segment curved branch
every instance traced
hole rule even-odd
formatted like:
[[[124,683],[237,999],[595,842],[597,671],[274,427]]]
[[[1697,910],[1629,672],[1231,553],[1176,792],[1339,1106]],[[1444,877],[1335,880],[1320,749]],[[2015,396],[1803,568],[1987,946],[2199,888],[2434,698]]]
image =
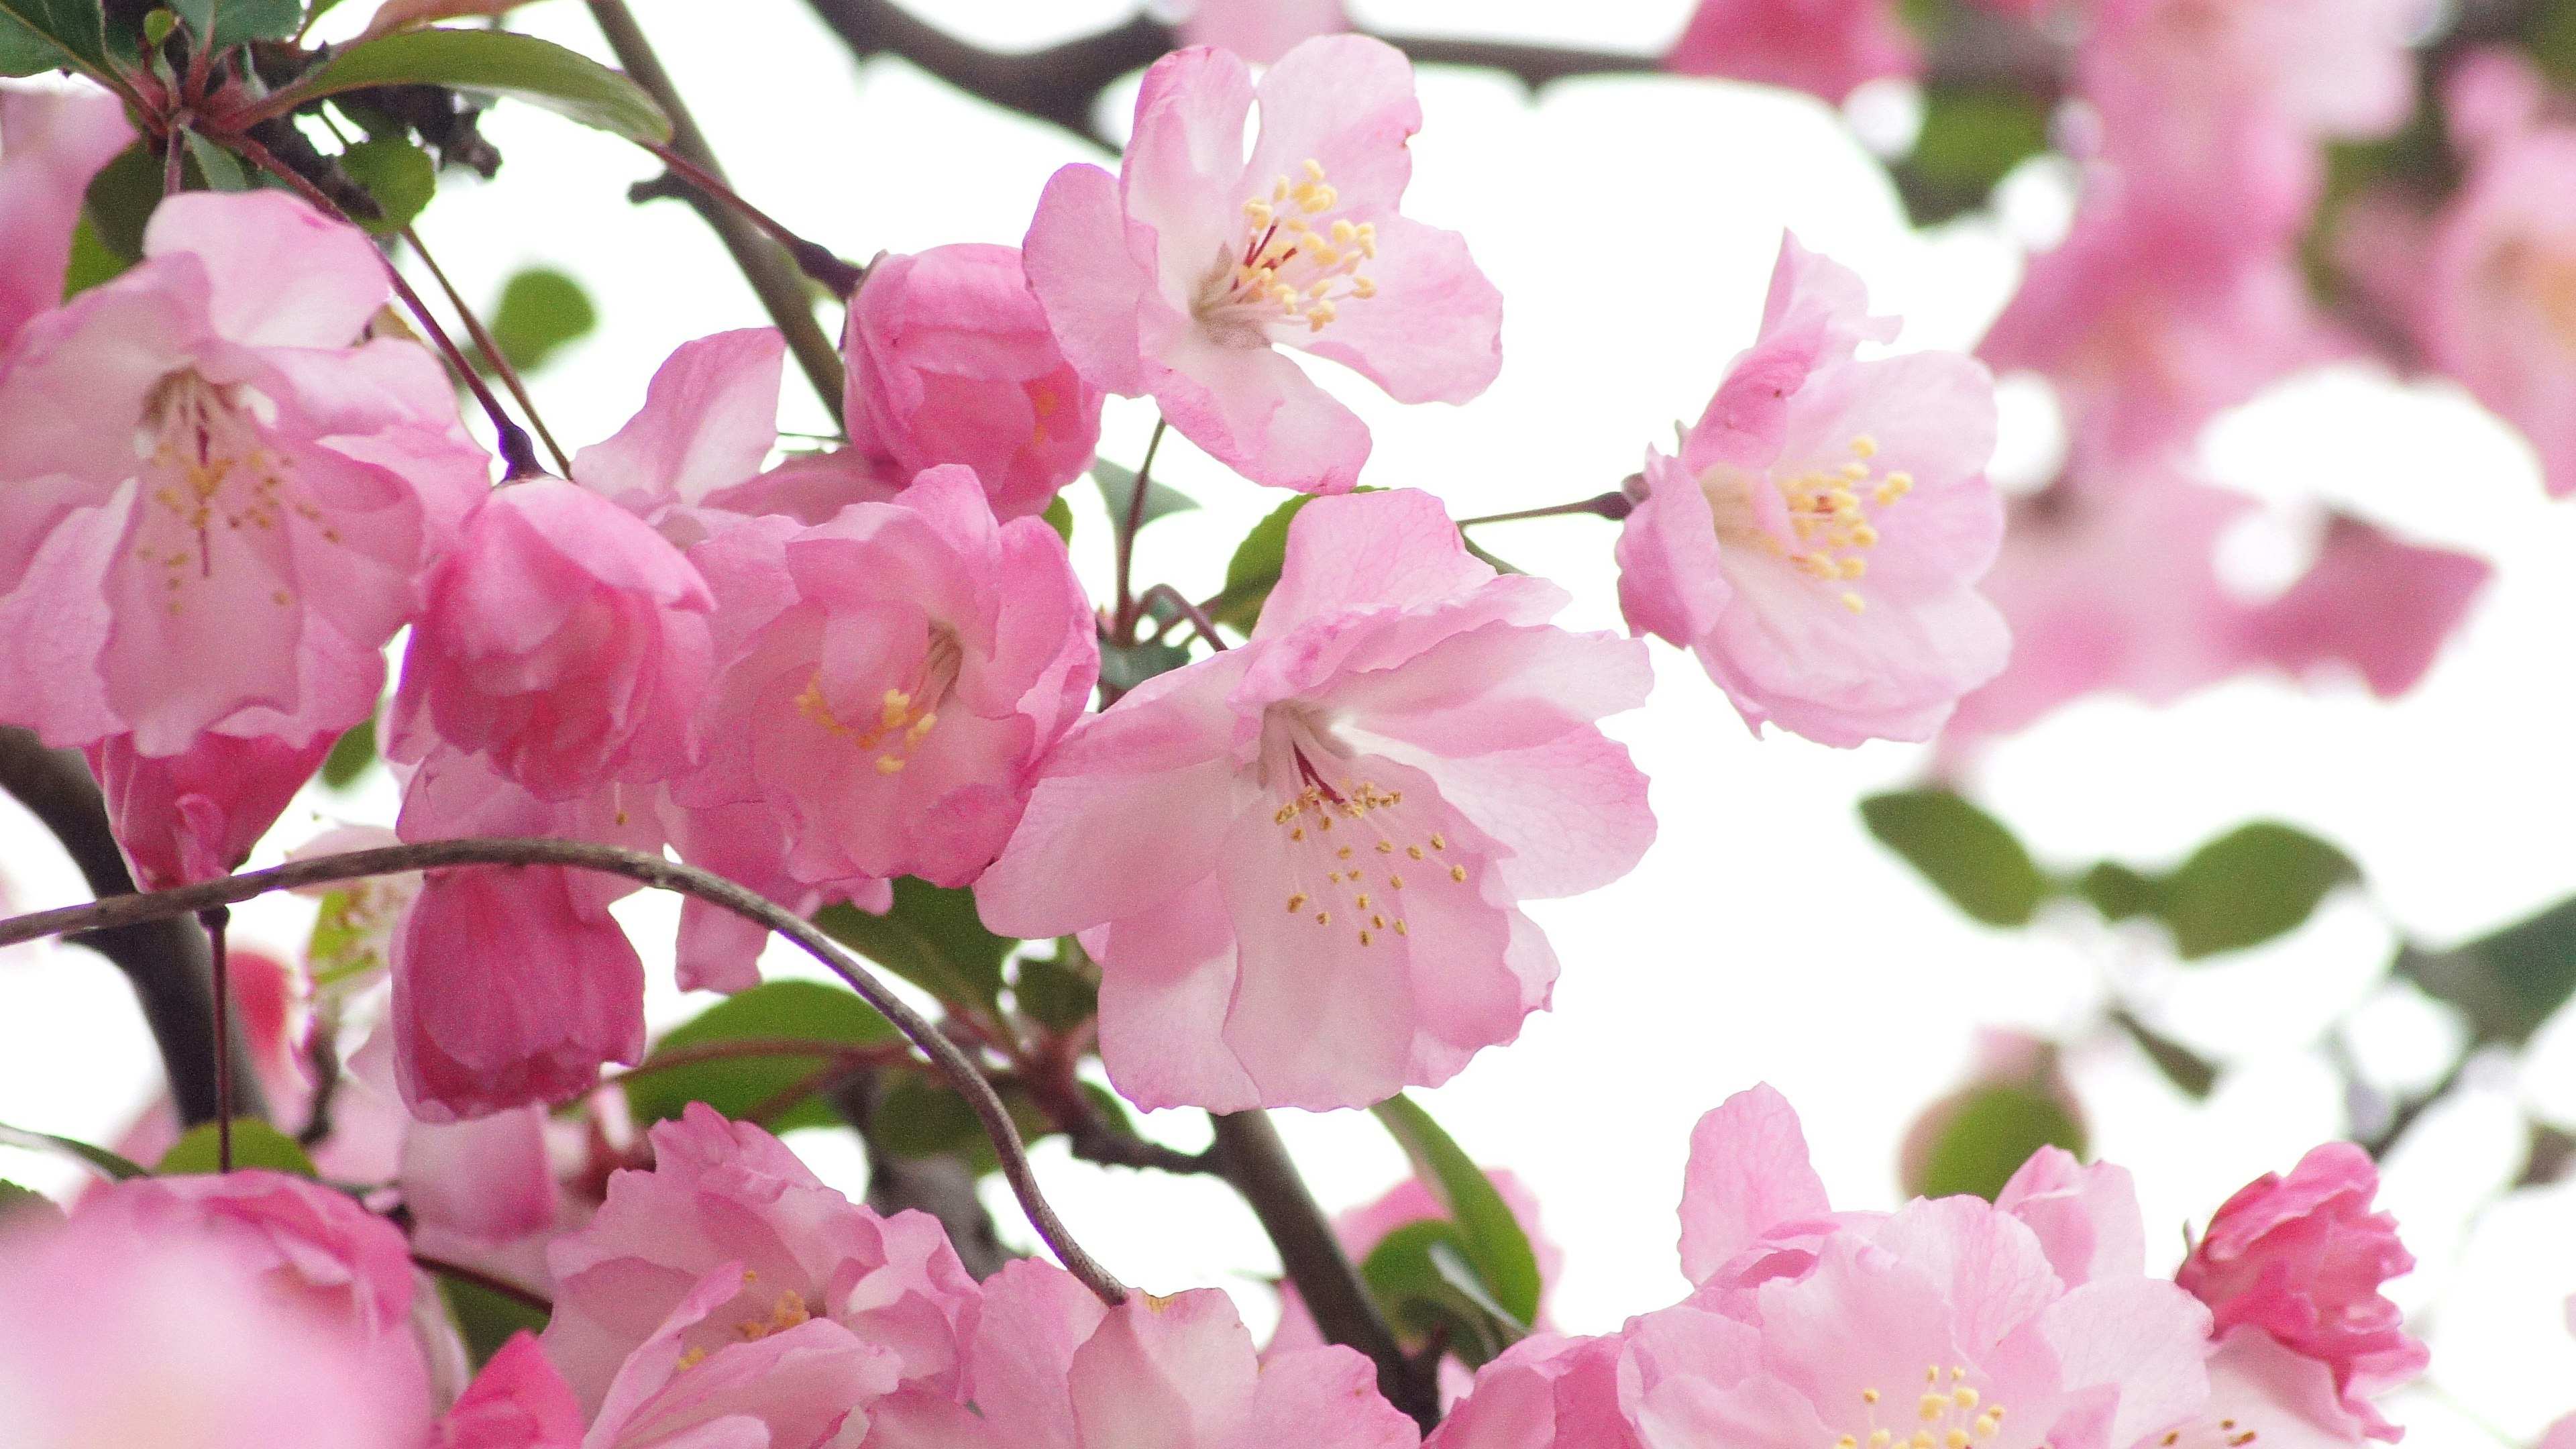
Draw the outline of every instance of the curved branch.
[[[552,865],[612,874],[705,900],[780,933],[834,972],[905,1035],[968,1101],[997,1150],[1003,1171],[1032,1225],[1062,1263],[1106,1303],[1123,1303],[1127,1289],[1075,1242],[1037,1186],[1027,1155],[1006,1109],[986,1078],[952,1041],[892,993],[813,924],[737,883],[696,867],[617,847],[568,840],[481,838],[423,842],[323,856],[173,890],[122,896],[0,921],[0,946],[53,935],[165,920],[287,889],[376,876],[464,866]]]

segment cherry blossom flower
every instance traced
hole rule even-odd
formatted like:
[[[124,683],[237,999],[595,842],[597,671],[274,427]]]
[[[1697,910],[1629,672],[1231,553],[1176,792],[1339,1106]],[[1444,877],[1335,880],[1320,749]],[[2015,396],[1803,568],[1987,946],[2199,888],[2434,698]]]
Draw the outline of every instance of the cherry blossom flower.
[[[141,755],[175,755],[209,729],[301,747],[368,716],[382,687],[381,647],[417,606],[418,579],[486,488],[487,462],[458,426],[452,387],[435,361],[414,342],[357,338],[389,293],[383,261],[361,234],[276,191],[176,196],[152,215],[142,264],[22,327],[0,373],[0,631],[38,644],[0,654],[0,717],[31,725],[58,746],[129,734]]]
[[[2430,1356],[2425,1344],[2406,1333],[2402,1312],[2380,1292],[2382,1283],[2410,1271],[2415,1261],[2399,1240],[2393,1217],[2369,1209],[2379,1186],[2377,1168],[2358,1146],[2334,1141],[2311,1150],[2287,1177],[2267,1173],[2222,1204],[2176,1279],[2210,1306],[2217,1335],[2231,1341],[2239,1329],[2258,1329],[2291,1353],[2324,1366],[2350,1420],[2370,1437],[2393,1441],[2403,1432],[2380,1416],[2369,1400],[2421,1374]]]
[[[1894,320],[1869,317],[1859,277],[1785,238],[1756,345],[1740,356],[1675,458],[1650,449],[1639,500],[1618,541],[1621,604],[1632,629],[1691,649],[1753,727],[1767,720],[1826,744],[1852,746],[1867,738],[1928,739],[1961,696],[2001,670],[2010,644],[2002,619],[1973,586],[1992,563],[2002,532],[2002,507],[1982,472],[1994,446],[1995,414],[1991,379],[1971,360],[1933,351],[1860,362],[1856,344],[1893,337]]]
[[[84,753],[104,796],[113,830],[139,883],[148,889],[163,889],[219,878],[238,867],[329,753],[335,737],[324,735],[301,747],[274,738],[201,734],[181,753],[156,757],[138,752],[132,735],[115,735],[89,744]]]
[[[1059,536],[1033,516],[998,523],[972,470],[951,464],[928,470],[891,503],[855,503],[826,523],[784,539],[782,568],[789,593],[759,626],[731,645],[706,715],[710,752],[704,767],[674,787],[674,798],[688,808],[765,801],[783,833],[788,875],[813,884],[914,874],[950,887],[970,882],[1000,851],[1017,821],[1036,761],[1083,709],[1098,671],[1094,621]]]
[[[500,488],[467,520],[460,543],[431,577],[389,717],[388,756],[415,762],[439,744],[487,755],[499,773],[546,799],[564,799],[588,793],[606,781],[645,782],[669,778],[695,764],[694,718],[712,673],[711,594],[681,552],[642,521],[598,495],[561,480],[540,477]]]
[[[548,1252],[558,1294],[543,1346],[585,1407],[597,1413],[657,1341],[688,1374],[732,1374],[728,1361],[811,1320],[866,1346],[875,1395],[905,1385],[947,1400],[964,1396],[966,1345],[975,1330],[981,1290],[961,1265],[937,1220],[915,1210],[884,1217],[825,1186],[777,1139],[751,1124],[729,1122],[702,1104],[691,1104],[683,1118],[653,1128],[654,1168],[611,1176],[606,1201],[584,1229],[558,1239]]]
[[[1107,1307],[1065,1271],[1037,1260],[1019,1260],[988,1280],[971,1350],[972,1409],[945,1394],[910,1388],[877,1405],[869,1443],[877,1449],[1013,1449],[1036,1444],[1064,1449],[1116,1449],[1144,1442],[1176,1449],[1408,1449],[1419,1440],[1414,1424],[1378,1394],[1374,1367],[1356,1352],[1339,1346],[1304,1349],[1260,1361],[1231,1301],[1221,1291],[1198,1288],[1165,1298],[1138,1292],[1117,1308]]]
[[[4,347],[26,321],[61,304],[73,236],[87,186],[100,167],[131,143],[134,134],[119,100],[102,90],[63,91],[0,83],[0,347]]]
[[[1102,396],[1067,363],[1029,286],[1017,248],[958,243],[876,261],[849,306],[843,348],[848,365],[845,401],[853,452],[879,460],[898,488],[924,469],[943,464],[969,465],[988,491],[995,514],[1005,521],[1042,512],[1058,491],[1087,468],[1097,443]]]
[[[1683,74],[1724,77],[1803,90],[1837,105],[1857,86],[1874,79],[1914,74],[1921,54],[1889,0],[1701,0],[1684,31],[1665,58],[1666,69]]]
[[[1411,167],[1405,141],[1421,124],[1410,67],[1398,50],[1366,37],[1330,35],[1296,45],[1255,83],[1239,56],[1202,47],[1167,54],[1146,73],[1121,174],[1068,165],[1048,183],[1024,245],[1029,279],[1071,363],[1093,386],[1124,396],[1153,395],[1170,425],[1215,457],[1259,483],[1327,494],[1350,490],[1371,447],[1365,425],[1277,350],[1292,346],[1353,368],[1402,402],[1463,402],[1480,394],[1499,371],[1500,295],[1469,258],[1463,239],[1397,213]],[[1247,159],[1241,139],[1256,99],[1263,119]]]
[[[2576,129],[2547,126],[2489,144],[2436,222],[2429,260],[2422,339],[2433,364],[2461,381],[2486,406],[2522,432],[2539,454],[2545,486],[2554,497],[2576,493],[2576,408],[2568,402],[2576,383],[2576,206],[2569,186],[2576,181]]]
[[[1510,1040],[1550,991],[1556,960],[1518,900],[1581,893],[1626,873],[1653,836],[1642,775],[1592,721],[1642,703],[1650,678],[1640,645],[1548,626],[1566,595],[1539,578],[1503,577],[1470,556],[1435,498],[1399,490],[1315,501],[1290,527],[1283,570],[1248,644],[1152,679],[1071,734],[1045,764],[1017,834],[976,889],[985,922],[1001,933],[1032,939],[1078,931],[1102,970],[1101,1053],[1121,1092],[1140,1105],[1352,1107],[1449,1078],[1481,1047]]]

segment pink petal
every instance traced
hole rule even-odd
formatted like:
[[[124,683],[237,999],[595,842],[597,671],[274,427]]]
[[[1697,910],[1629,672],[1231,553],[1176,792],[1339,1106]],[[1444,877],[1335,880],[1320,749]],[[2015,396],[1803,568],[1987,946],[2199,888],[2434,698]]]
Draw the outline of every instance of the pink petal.
[[[1292,524],[1280,578],[1264,605],[1254,638],[1274,638],[1308,618],[1373,606],[1413,609],[1444,601],[1496,578],[1492,569],[1469,554],[1438,498],[1417,490],[1405,489],[1344,499],[1322,498],[1302,508]]]
[[[189,192],[154,210],[143,239],[146,259],[183,252],[199,259],[211,282],[211,316],[217,333],[243,346],[336,348],[350,345],[392,293],[384,259],[357,228],[322,216],[305,203],[281,191],[257,190],[234,193]]]
[[[683,344],[663,364],[649,384],[644,405],[618,434],[579,451],[573,461],[573,479],[632,511],[644,512],[661,503],[698,504],[713,492],[752,480],[776,440],[776,416],[786,344],[774,328],[754,328],[722,333]]]
[[[1149,387],[1138,330],[1140,309],[1155,280],[1131,253],[1126,216],[1115,177],[1093,165],[1070,165],[1056,172],[1042,193],[1022,247],[1029,281],[1068,360],[1087,382],[1108,392],[1134,397]]]
[[[1292,337],[1289,344],[1353,368],[1402,403],[1464,403],[1482,394],[1501,370],[1502,294],[1473,262],[1462,235],[1392,214],[1377,222],[1378,256],[1362,270],[1377,285],[1377,295],[1340,303],[1335,319],[1309,337]]]
[[[1198,1288],[1165,1299],[1139,1293],[1112,1311],[1071,1359],[1066,1386],[1078,1432],[1086,1446],[1116,1445],[1123,1449],[1213,1449],[1233,1443],[1253,1405],[1257,1369],[1252,1343],[1224,1292]]]
[[[1370,451],[1369,431],[1357,416],[1327,393],[1294,362],[1270,347],[1238,348],[1219,343],[1195,328],[1179,330],[1153,347],[1143,375],[1171,425],[1211,455],[1259,484],[1330,495],[1351,490]]]
[[[1685,1277],[1699,1283],[1777,1224],[1825,1214],[1830,1208],[1821,1179],[1814,1173],[1796,1113],[1776,1090],[1764,1084],[1739,1092],[1701,1118],[1693,1130],[1681,1204],[1681,1259]]]

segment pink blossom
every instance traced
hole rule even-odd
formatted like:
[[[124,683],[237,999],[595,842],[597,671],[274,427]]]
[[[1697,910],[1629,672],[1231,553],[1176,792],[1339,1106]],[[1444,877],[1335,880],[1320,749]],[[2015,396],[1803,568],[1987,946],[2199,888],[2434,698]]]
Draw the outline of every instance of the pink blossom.
[[[178,196],[154,212],[141,265],[24,326],[0,370],[0,633],[36,644],[0,654],[0,717],[31,725],[58,746],[129,734],[140,755],[175,755],[209,729],[301,747],[368,716],[382,687],[381,647],[416,608],[418,580],[486,487],[486,460],[458,426],[452,387],[435,361],[412,341],[358,339],[389,291],[383,260],[361,234],[276,191]]]
[[[2358,672],[2375,695],[2386,700],[2407,693],[2430,667],[2443,643],[2462,624],[2493,571],[2483,560],[2455,551],[2407,543],[2377,527],[2346,515],[2333,517],[2312,566],[2281,595],[2250,610],[2246,622],[2247,648],[2256,656],[2299,677],[2326,667],[2348,666]]]
[[[164,889],[224,877],[239,866],[328,754],[335,738],[325,734],[302,746],[291,746],[276,738],[203,733],[177,754],[155,757],[138,752],[132,735],[117,735],[91,742],[84,751],[106,801],[111,824],[139,883],[146,889]]]
[[[496,1352],[440,1422],[430,1441],[429,1449],[580,1449],[585,1425],[579,1403],[527,1332],[515,1334]]]
[[[2343,1406],[2371,1437],[2394,1441],[2402,1432],[2379,1415],[2368,1400],[2417,1376],[2430,1358],[2426,1346],[2406,1332],[2402,1312],[2379,1291],[2384,1281],[2410,1271],[2415,1261],[2399,1240],[2392,1216],[2369,1211],[2379,1177],[2368,1155],[2350,1143],[2333,1142],[2311,1150],[2286,1178],[2267,1173],[2222,1204],[2176,1279],[2211,1307],[2218,1337],[2244,1326],[2261,1329],[2285,1348],[2329,1367]]]
[[[1723,77],[1802,90],[1837,104],[1862,83],[1883,77],[1912,75],[1920,65],[1920,52],[1889,0],[1701,0],[1684,31],[1665,58],[1666,69],[1683,74]]]
[[[1068,165],[1049,182],[1024,243],[1029,279],[1072,365],[1095,387],[1124,396],[1153,395],[1173,428],[1255,482],[1325,494],[1350,490],[1371,447],[1365,425],[1276,349],[1294,346],[1353,368],[1401,402],[1463,402],[1480,394],[1499,371],[1500,296],[1470,259],[1463,239],[1397,213],[1411,167],[1405,141],[1421,124],[1409,63],[1396,49],[1364,36],[1330,35],[1296,45],[1255,83],[1240,57],[1201,47],[1167,54],[1146,73],[1121,174]],[[1242,139],[1254,101],[1261,103],[1261,131],[1246,160]]]
[[[437,743],[486,754],[501,774],[549,800],[584,795],[606,781],[643,782],[669,778],[694,764],[694,721],[713,667],[708,588],[681,553],[645,523],[601,497],[561,480],[541,477],[501,488],[468,520],[457,548],[428,580],[426,609],[414,629],[389,721],[388,755],[416,762]]]
[[[1643,1441],[1624,1411],[1620,1378],[1626,1339],[1624,1333],[1580,1338],[1538,1332],[1522,1340],[1477,1370],[1470,1392],[1453,1406],[1425,1443],[1435,1449],[1640,1449]]]
[[[2086,1166],[2060,1147],[2046,1146],[2033,1153],[1996,1197],[1996,1207],[2032,1229],[2057,1276],[2070,1285],[2133,1278],[2144,1272],[2144,1225],[2129,1171],[2105,1162]]]
[[[335,1310],[273,1272],[229,1238],[90,1212],[86,1204],[66,1228],[14,1228],[0,1237],[0,1443],[36,1449],[92,1444],[148,1449],[413,1449],[427,1415],[416,1363],[406,1372],[389,1362]]]
[[[86,188],[97,170],[132,142],[134,134],[116,97],[94,88],[71,91],[0,83],[0,347],[4,347],[26,321],[60,304],[74,230],[80,219]]]
[[[1641,703],[1650,682],[1642,645],[1548,626],[1567,596],[1539,578],[1501,577],[1469,555],[1436,499],[1408,489],[1316,501],[1294,519],[1281,574],[1248,644],[1152,679],[1071,734],[1046,763],[1017,834],[977,889],[986,924],[1023,939],[1077,932],[1103,969],[1100,1045],[1112,1079],[1138,1105],[1351,1107],[1449,1078],[1481,1047],[1510,1040],[1549,993],[1557,963],[1518,901],[1580,893],[1626,873],[1654,833],[1642,775],[1592,721]]]
[[[2428,12],[2423,0],[2095,0],[2080,60],[2082,91],[2103,114],[2114,148],[2159,146],[2180,170],[2207,160],[2189,148],[2226,145],[2224,132],[2277,126],[2303,140],[2385,136],[2413,111],[2415,78],[2408,33]]]
[[[785,1310],[739,1325],[749,1341],[731,1332],[715,1335],[725,1346],[702,1360],[689,1341],[710,1339],[706,1319],[748,1282],[748,1269],[729,1263],[693,1288],[619,1367],[584,1441],[586,1449],[755,1449],[856,1443],[865,1436],[869,1407],[895,1386],[895,1356],[883,1347],[863,1342],[829,1318],[787,1322]]]
[[[669,1335],[672,1354],[696,1374],[726,1370],[727,1360],[809,1320],[834,1324],[884,1358],[882,1394],[900,1382],[947,1399],[963,1395],[965,1344],[974,1332],[979,1294],[934,1218],[912,1211],[885,1218],[826,1187],[779,1141],[754,1125],[728,1122],[703,1104],[692,1104],[683,1118],[653,1128],[654,1169],[611,1176],[606,1201],[586,1227],[555,1241],[548,1258],[558,1289],[544,1348],[585,1405],[596,1412],[656,1335]]]
[[[950,886],[969,883],[999,852],[1017,822],[1036,760],[1078,716],[1098,674],[1094,621],[1059,536],[1037,517],[998,523],[972,471],[949,464],[928,470],[892,503],[855,503],[828,522],[786,538],[782,555],[788,600],[730,650],[707,714],[710,753],[704,769],[674,787],[674,798],[690,808],[765,801],[783,830],[788,874],[812,884],[913,874]]]
[[[1350,28],[1343,0],[1195,0],[1177,26],[1183,45],[1226,49],[1249,61],[1265,65],[1276,63],[1297,44],[1315,37],[1343,32]]]
[[[2483,404],[2521,431],[2539,454],[2545,485],[2554,497],[2576,492],[2576,343],[2576,129],[2549,126],[2489,146],[2437,220],[2429,264],[2424,345],[2433,364],[2461,381]]]
[[[574,454],[572,479],[663,530],[684,547],[697,541],[698,529],[674,526],[669,516],[705,507],[730,508],[719,496],[753,481],[777,440],[776,421],[786,343],[774,328],[756,328],[721,333],[681,344],[653,375],[642,407],[616,435]]]
[[[1992,563],[2002,532],[2002,507],[1982,473],[1995,442],[1992,380],[1972,360],[1933,351],[1859,362],[1856,343],[1893,337],[1894,320],[1868,317],[1860,278],[1785,237],[1756,345],[1738,357],[1677,458],[1649,450],[1639,501],[1618,542],[1621,604],[1632,629],[1692,649],[1752,726],[1767,720],[1827,744],[1850,746],[1872,737],[1923,740],[1937,730],[1958,697],[2002,669],[2010,642],[2001,618],[1973,586]]]
[[[2576,1449],[2576,1413],[2571,1413],[2553,1422],[2544,1432],[2534,1449]]]
[[[400,1421],[425,1426],[429,1412],[427,1366],[410,1324],[416,1281],[402,1233],[341,1192],[292,1174],[244,1168],[227,1174],[148,1177],[107,1185],[84,1196],[74,1217],[85,1228],[120,1234],[133,1241],[191,1237],[220,1247],[282,1300],[292,1302],[363,1351],[366,1381],[376,1385]]]
[[[1059,490],[1089,466],[1098,437],[1102,394],[1078,375],[1060,351],[1014,247],[959,243],[876,261],[849,306],[843,348],[849,365],[844,399],[854,451],[887,461],[884,471],[901,481],[937,464],[967,464],[989,492],[994,513],[1004,521],[1041,512]]]
[[[1220,1291],[1200,1288],[1165,1297],[1135,1292],[1121,1307],[1105,1307],[1065,1271],[1037,1260],[1019,1260],[988,1280],[971,1351],[972,1409],[945,1394],[909,1389],[877,1407],[870,1442],[874,1449],[1119,1449],[1145,1444],[1170,1449],[1410,1449],[1419,1439],[1413,1422],[1378,1395],[1372,1364],[1347,1347],[1322,1347],[1275,1355],[1262,1363],[1230,1300]]]

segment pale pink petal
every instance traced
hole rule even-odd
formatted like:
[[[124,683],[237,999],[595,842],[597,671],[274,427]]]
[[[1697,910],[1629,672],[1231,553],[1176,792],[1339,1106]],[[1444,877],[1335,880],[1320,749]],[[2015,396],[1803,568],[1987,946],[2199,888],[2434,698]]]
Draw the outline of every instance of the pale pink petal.
[[[183,194],[154,209],[143,239],[146,259],[181,252],[198,257],[211,282],[211,316],[215,330],[230,342],[251,347],[344,347],[356,341],[362,328],[392,294],[386,262],[359,230],[324,217],[283,190]]]
[[[1368,430],[1358,417],[1314,382],[1296,363],[1267,347],[1237,347],[1207,339],[1195,331],[1179,331],[1150,350],[1144,373],[1170,425],[1211,455],[1258,483],[1320,494],[1344,493],[1354,487],[1371,448]]]
[[[0,332],[3,348],[26,321],[61,304],[74,227],[79,222],[86,188],[95,172],[134,139],[120,102],[103,90],[65,91],[27,89],[14,85],[0,87]]]
[[[1812,1167],[1796,1113],[1775,1089],[1764,1083],[1738,1093],[1700,1119],[1693,1129],[1680,1210],[1682,1229],[1680,1248],[1683,1273],[1696,1284],[1778,1224],[1824,1214],[1829,1208],[1823,1184]]]
[[[680,345],[654,374],[643,407],[615,436],[579,451],[573,459],[573,479],[639,515],[665,504],[697,505],[714,492],[752,480],[775,442],[778,397],[783,375],[784,341],[774,328],[754,328],[721,333]]]
[[[1140,310],[1155,283],[1150,271],[1132,255],[1117,180],[1094,165],[1065,166],[1051,178],[1041,196],[1022,247],[1029,281],[1065,354],[1086,381],[1110,393],[1136,397],[1149,387],[1138,330]]]
[[[437,1427],[429,1449],[579,1449],[584,1427],[580,1405],[538,1348],[535,1338],[523,1331],[513,1336],[487,1363]]]

